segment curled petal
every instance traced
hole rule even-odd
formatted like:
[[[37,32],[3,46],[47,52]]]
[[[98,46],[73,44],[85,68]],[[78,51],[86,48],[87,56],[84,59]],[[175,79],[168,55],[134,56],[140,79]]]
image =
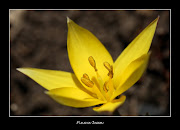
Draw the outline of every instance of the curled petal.
[[[77,88],[65,87],[66,88],[61,88],[53,89],[49,91],[46,92],[46,94],[48,94],[50,96],[59,103],[64,105],[78,108],[84,107],[88,107],[93,106],[95,105],[104,103],[105,102],[100,100],[96,98],[95,98],[87,93]]]
[[[115,99],[110,102],[108,102],[99,107],[94,107],[93,110],[97,112],[101,112],[105,111],[112,112],[121,105],[123,104],[126,98],[126,96],[122,95],[119,99]]]

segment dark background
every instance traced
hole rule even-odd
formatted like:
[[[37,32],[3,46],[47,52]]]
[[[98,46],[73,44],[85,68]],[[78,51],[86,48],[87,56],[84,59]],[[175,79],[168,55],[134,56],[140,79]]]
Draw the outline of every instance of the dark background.
[[[93,10],[72,10],[68,11],[56,10],[10,10],[10,115],[22,115],[26,116],[47,115],[89,115],[87,116],[96,115],[107,115],[107,113],[97,113],[92,110],[92,108],[74,108],[62,105],[57,103],[44,93],[45,89],[29,78],[16,70],[19,67],[30,67],[46,69],[59,70],[73,72],[69,63],[67,51],[67,25],[66,18],[67,16],[81,26],[89,30],[103,43],[112,56],[115,61],[122,51],[143,29],[159,15],[160,17],[155,35],[150,49],[152,52],[148,68],[140,80],[132,87],[124,93],[127,97],[126,101],[122,106],[118,108],[118,112],[123,116],[130,115],[149,115],[166,116],[170,115],[170,37],[170,10],[121,10],[99,10],[101,11]]]

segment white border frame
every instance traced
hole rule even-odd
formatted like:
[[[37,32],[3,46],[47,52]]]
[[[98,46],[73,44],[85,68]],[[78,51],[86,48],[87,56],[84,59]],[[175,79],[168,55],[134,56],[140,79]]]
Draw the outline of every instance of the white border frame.
[[[9,57],[9,117],[171,117],[171,9],[9,9],[9,55],[10,53],[10,11],[13,10],[61,10],[59,11],[68,10],[89,10],[87,11],[94,10],[110,10],[108,11],[113,10],[111,11],[116,10],[165,10],[170,11],[170,27],[169,25],[170,29],[169,27],[170,31],[169,29],[170,33],[170,44],[169,42],[170,46],[170,115],[168,116],[22,116],[24,115],[20,116],[11,116],[10,113],[10,89],[11,89],[10,85],[11,87],[10,82],[10,64],[11,66],[10,59],[10,54]]]

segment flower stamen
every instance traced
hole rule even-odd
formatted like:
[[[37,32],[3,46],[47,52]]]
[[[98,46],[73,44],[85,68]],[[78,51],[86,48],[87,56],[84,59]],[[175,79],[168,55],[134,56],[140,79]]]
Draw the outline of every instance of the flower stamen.
[[[96,64],[96,63],[93,57],[91,55],[88,59],[90,64],[95,70],[96,71],[97,71]]]
[[[109,62],[104,62],[104,64],[105,68],[109,71],[108,76],[109,76],[109,80],[104,83],[104,88],[103,88],[107,94],[107,97],[110,97],[110,95],[112,95],[114,91],[114,88],[112,80],[113,76],[113,66],[108,63]],[[110,98],[106,98],[108,99]],[[106,91],[107,90],[109,91]]]
[[[109,71],[108,75],[112,80],[113,76],[113,66],[108,63],[109,62],[104,62],[104,64],[105,68]]]
[[[107,87],[108,82],[107,81],[104,83],[103,90],[107,93],[109,90],[108,85]]]
[[[89,76],[85,73],[84,72],[83,77],[90,80]]]
[[[94,83],[90,80],[88,75],[87,74],[83,74],[83,78],[82,76],[81,79],[82,83],[83,83],[88,87],[92,88],[94,85]]]
[[[102,94],[103,98],[104,100],[104,98],[108,101],[110,100],[110,96],[111,96],[114,90],[112,79],[113,77],[113,66],[111,65],[107,62],[105,62],[103,63],[105,67],[109,72],[108,74],[109,78],[110,79],[105,82],[103,80],[99,74],[97,69],[96,67],[96,63],[93,57],[91,55],[88,59],[88,60],[90,64],[94,69],[96,73],[97,77],[97,80],[99,85],[97,86],[95,85],[97,87],[93,87],[93,90],[100,95]],[[88,78],[90,77],[86,74],[83,74],[83,78],[82,76],[81,80],[86,86],[90,87],[94,85],[95,84]]]

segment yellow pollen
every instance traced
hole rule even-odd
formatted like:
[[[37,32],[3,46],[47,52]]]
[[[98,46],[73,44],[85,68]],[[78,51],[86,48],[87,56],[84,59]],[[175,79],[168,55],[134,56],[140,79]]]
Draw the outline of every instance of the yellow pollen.
[[[111,66],[108,62],[104,62],[104,64],[105,68],[109,71],[112,71]]]
[[[107,82],[108,84],[107,80],[104,84],[103,89],[107,94],[108,91]]]
[[[96,73],[97,77],[97,81],[99,82],[95,82],[95,85],[94,82],[91,80],[90,80],[89,76],[85,73],[84,73],[82,78],[81,79],[82,83],[86,85],[88,87],[92,88],[92,90],[98,97],[100,99],[104,100],[109,101],[112,94],[113,94],[114,90],[112,79],[113,77],[113,66],[111,65],[107,62],[105,62],[103,63],[105,67],[109,72],[108,74],[109,78],[105,83],[99,74],[98,71],[96,67],[96,63],[93,57],[91,55],[88,59],[88,60],[90,64],[94,69]]]
[[[109,71],[108,75],[112,80],[113,76],[113,66],[108,63],[109,62],[104,62],[104,64],[105,68]]]
[[[89,76],[85,73],[84,75],[83,73],[83,77],[90,80]]]
[[[84,77],[84,74],[83,77],[81,79],[82,82],[87,86],[91,88],[95,85],[94,84],[91,80]]]
[[[88,59],[90,64],[95,70],[96,71],[97,71],[96,64],[96,63],[93,57],[91,55]]]

